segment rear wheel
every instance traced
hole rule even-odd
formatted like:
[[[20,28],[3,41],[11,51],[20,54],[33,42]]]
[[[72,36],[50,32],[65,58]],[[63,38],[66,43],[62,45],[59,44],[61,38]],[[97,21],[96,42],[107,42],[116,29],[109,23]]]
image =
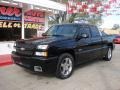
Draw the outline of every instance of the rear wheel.
[[[110,61],[112,57],[112,49],[113,48],[109,47],[107,53],[108,54],[106,54],[104,59],[107,61]]]
[[[74,69],[74,59],[72,55],[68,53],[63,53],[65,54],[60,55],[58,65],[57,66],[56,75],[58,78],[65,79],[71,76],[72,73]]]

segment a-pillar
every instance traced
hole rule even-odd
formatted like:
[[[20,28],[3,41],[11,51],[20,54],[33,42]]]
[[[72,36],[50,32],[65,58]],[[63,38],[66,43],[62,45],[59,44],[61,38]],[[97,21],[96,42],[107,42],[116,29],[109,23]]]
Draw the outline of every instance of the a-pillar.
[[[37,31],[37,35],[38,37],[42,36],[42,33],[46,32],[47,29],[48,31],[48,15],[49,15],[46,11],[45,14],[45,19],[44,26],[45,24],[44,28],[44,32],[43,30],[39,31]]]
[[[48,28],[48,14],[49,13],[45,12],[45,32]]]
[[[24,14],[25,10],[23,8],[22,10],[22,28],[21,35],[21,39],[25,39],[25,35],[24,22]]]

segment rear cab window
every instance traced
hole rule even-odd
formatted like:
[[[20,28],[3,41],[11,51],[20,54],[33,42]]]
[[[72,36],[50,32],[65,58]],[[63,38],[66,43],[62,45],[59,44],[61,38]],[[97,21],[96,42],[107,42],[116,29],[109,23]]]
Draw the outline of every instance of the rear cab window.
[[[101,31],[103,37],[104,36],[108,36],[108,34],[107,34],[103,31]]]

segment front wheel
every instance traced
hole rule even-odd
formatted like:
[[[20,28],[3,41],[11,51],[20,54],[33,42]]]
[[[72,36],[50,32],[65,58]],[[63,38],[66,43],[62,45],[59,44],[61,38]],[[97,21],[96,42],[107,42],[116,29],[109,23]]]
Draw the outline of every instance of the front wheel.
[[[62,79],[66,79],[66,78],[70,77],[74,69],[74,59],[72,55],[68,53],[63,53],[65,54],[60,55],[57,67],[56,74],[57,77]]]
[[[112,49],[113,48],[109,47],[107,53],[108,54],[106,54],[104,59],[107,61],[110,61],[112,57]]]

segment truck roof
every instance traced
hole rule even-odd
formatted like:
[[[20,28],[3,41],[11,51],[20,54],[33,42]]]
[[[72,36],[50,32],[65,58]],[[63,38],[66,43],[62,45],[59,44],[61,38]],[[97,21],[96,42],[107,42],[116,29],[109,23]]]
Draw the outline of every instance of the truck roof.
[[[87,25],[92,26],[94,25],[83,23],[67,23],[65,24],[54,24],[57,25]]]

